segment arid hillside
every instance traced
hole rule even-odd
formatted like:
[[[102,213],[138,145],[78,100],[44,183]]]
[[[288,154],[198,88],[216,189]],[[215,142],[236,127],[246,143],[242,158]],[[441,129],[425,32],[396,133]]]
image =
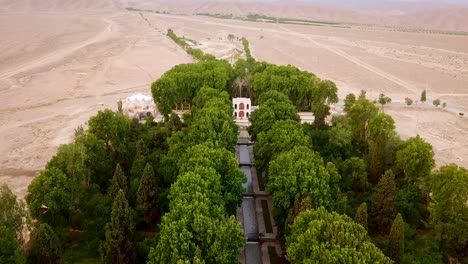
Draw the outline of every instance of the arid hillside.
[[[48,12],[67,11],[73,11],[73,12],[86,10],[91,11],[95,11],[110,10],[119,6],[112,0],[0,0],[0,12],[37,12],[44,11]]]
[[[267,2],[243,1],[195,1],[177,0],[173,1],[161,0],[152,1],[148,0],[136,0],[130,1],[120,0],[120,6],[124,6],[162,11],[179,14],[211,13],[240,15],[253,14],[260,14],[278,17],[294,18],[327,21],[385,25],[406,28],[417,28],[432,29],[452,31],[468,31],[468,7],[436,4],[408,3],[405,4],[392,2],[385,2],[382,7],[375,4],[367,6],[354,6],[340,7],[323,4],[315,4],[296,1],[272,1]]]

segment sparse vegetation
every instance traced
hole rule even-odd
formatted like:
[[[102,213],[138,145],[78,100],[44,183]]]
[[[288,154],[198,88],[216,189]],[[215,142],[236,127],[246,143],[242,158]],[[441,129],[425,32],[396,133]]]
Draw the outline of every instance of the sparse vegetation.
[[[441,104],[441,100],[440,99],[436,99],[434,100],[433,101],[433,105],[437,107]]]
[[[406,105],[411,106],[413,104],[413,100],[411,98],[407,97],[406,96],[405,101]]]
[[[391,103],[392,99],[390,97],[386,96],[384,95],[386,94],[381,93],[379,96],[378,101],[380,105],[381,103],[382,107],[386,104],[387,104]]]
[[[421,92],[420,101],[424,103],[424,101],[425,103],[427,99],[426,96],[426,90],[424,90]]]
[[[188,44],[186,40],[187,39],[178,37],[172,29],[168,29],[167,36],[170,38],[177,44],[181,47],[190,55],[194,58],[198,60],[210,60],[215,58],[214,56],[210,54],[206,54],[200,49],[195,49],[191,47],[189,43]],[[197,43],[195,41],[191,40],[189,40],[193,43]]]

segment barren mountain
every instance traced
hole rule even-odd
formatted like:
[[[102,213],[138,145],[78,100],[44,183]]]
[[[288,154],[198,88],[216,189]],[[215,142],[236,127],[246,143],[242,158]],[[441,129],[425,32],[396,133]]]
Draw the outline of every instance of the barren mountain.
[[[43,12],[80,11],[84,10],[95,11],[110,10],[115,8],[117,6],[113,0],[0,0],[0,12],[18,12],[45,11]]]
[[[212,1],[158,0],[154,1],[146,0],[122,0],[118,3],[124,6],[162,11],[178,14],[210,13],[242,15],[251,14],[260,14],[273,16],[339,22],[346,22],[372,24],[429,29],[456,31],[468,31],[468,7],[437,3],[394,2],[372,3],[368,5],[350,6],[343,6],[292,1],[252,1]]]

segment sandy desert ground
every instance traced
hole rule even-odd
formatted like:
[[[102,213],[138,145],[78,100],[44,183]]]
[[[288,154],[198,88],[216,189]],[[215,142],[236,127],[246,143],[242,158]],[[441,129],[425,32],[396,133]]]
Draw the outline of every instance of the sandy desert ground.
[[[195,40],[203,50],[229,60],[234,58],[241,47],[239,42],[227,40],[227,34],[249,38],[254,58],[280,64],[291,64],[316,73],[320,78],[336,81],[341,99],[348,93],[366,89],[370,98],[376,98],[381,91],[395,101],[384,110],[395,118],[398,131],[405,138],[419,134],[433,144],[438,165],[454,162],[468,168],[468,119],[456,115],[460,110],[468,114],[468,36],[461,36],[396,32],[357,28],[353,29],[260,23],[216,19],[197,16],[175,16],[133,12],[117,10],[105,13],[85,13],[1,14],[0,19],[0,35],[9,37],[0,39],[0,150],[0,182],[7,182],[22,197],[31,179],[40,171],[59,145],[67,142],[72,138],[74,130],[100,109],[109,107],[114,108],[117,100],[136,92],[149,92],[150,83],[174,65],[192,61],[184,52],[165,36],[166,29],[173,28],[177,34]],[[438,97],[448,104],[447,110],[437,109],[429,103],[406,107],[403,102],[406,96],[417,100],[422,89],[428,90],[428,102]]]
[[[137,13],[118,12],[116,13],[90,14],[55,13],[51,14],[13,14],[0,16],[0,35],[9,37],[0,39],[0,116],[0,182],[7,182],[20,196],[24,195],[29,183],[39,172],[55,152],[58,146],[71,140],[76,127],[85,123],[89,117],[96,114],[98,110],[106,108],[116,108],[116,101],[135,92],[149,92],[150,83],[174,65],[193,61],[163,34],[151,28]]]

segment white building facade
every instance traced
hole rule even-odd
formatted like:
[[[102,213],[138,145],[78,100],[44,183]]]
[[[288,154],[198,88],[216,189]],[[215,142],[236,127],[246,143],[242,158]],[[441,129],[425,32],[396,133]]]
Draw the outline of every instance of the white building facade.
[[[251,99],[249,98],[233,98],[232,101],[234,112],[233,114],[236,120],[248,120],[249,117],[252,111]]]

